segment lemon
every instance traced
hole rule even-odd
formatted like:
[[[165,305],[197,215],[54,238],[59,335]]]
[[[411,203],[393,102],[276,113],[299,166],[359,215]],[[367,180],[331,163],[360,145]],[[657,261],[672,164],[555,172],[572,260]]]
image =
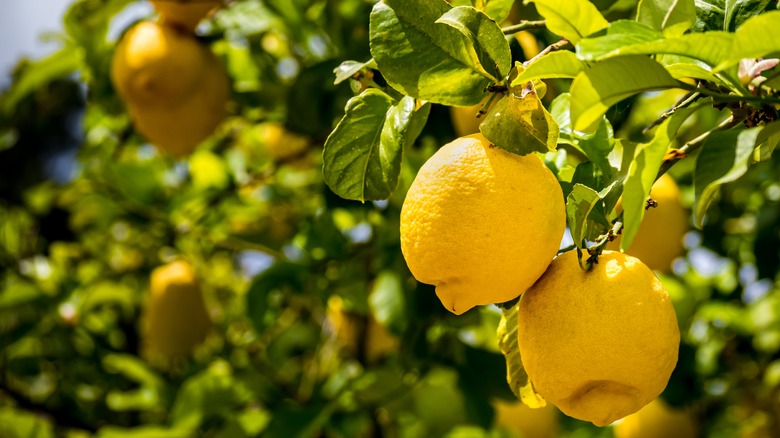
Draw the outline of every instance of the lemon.
[[[650,269],[637,259],[619,252],[605,251],[588,273],[580,269],[575,251],[563,254],[552,262],[546,272],[521,298],[518,313],[518,343],[523,365],[537,392],[567,415],[602,426],[635,412],[653,400],[663,391],[677,362],[680,335],[673,306],[666,291]]]
[[[515,433],[519,436],[525,438],[555,438],[558,434],[557,410],[550,404],[538,409],[532,409],[520,401],[509,402],[502,400],[495,400],[493,403],[495,414],[494,423],[498,426]]]
[[[151,274],[150,294],[142,317],[142,328],[143,344],[147,353],[169,357],[181,357],[190,354],[193,348],[204,340],[210,328],[211,323],[201,291],[192,266],[184,261],[175,261],[157,268]]]
[[[614,427],[615,438],[693,438],[697,436],[697,427],[691,414],[687,411],[671,409],[661,398],[655,400],[637,412],[616,423]]]
[[[539,278],[557,252],[565,227],[564,205],[561,187],[551,172],[535,154],[523,156],[512,154],[492,145],[480,134],[457,139],[442,147],[423,165],[410,187],[402,207],[400,232],[402,251],[410,270],[418,281],[436,286],[436,293],[445,307],[455,314],[461,314],[474,306],[509,301],[520,295]]]
[[[209,50],[195,39],[172,28],[151,22],[141,22],[130,29],[124,36],[119,43],[112,60],[111,79],[119,94],[126,103],[141,106],[152,105],[166,107],[176,107],[194,91],[202,81],[204,68],[211,59]]]
[[[485,116],[478,117],[478,113],[486,101],[482,102],[473,106],[459,107],[460,106],[450,107],[450,117],[455,132],[458,137],[468,136],[467,135],[479,133],[479,124],[483,121]]]
[[[645,215],[639,229],[626,253],[638,258],[649,267],[654,270],[665,271],[669,270],[674,259],[680,256],[684,251],[683,241],[685,234],[689,231],[688,220],[689,215],[680,201],[680,191],[673,178],[665,173],[652,187],[650,196],[659,203],[657,207],[646,210]],[[621,241],[620,237],[607,245],[607,249],[614,250],[619,250]],[[620,210],[620,203],[616,208]]]
[[[221,1],[215,0],[150,0],[159,13],[164,23],[178,26],[191,32],[197,25],[197,24],[211,12],[215,10],[221,5]]]
[[[368,316],[368,321],[364,328],[366,338],[361,341],[361,328],[359,322],[359,316],[346,311],[343,306],[343,301],[341,297],[334,295],[328,299],[326,315],[336,337],[354,356],[357,352],[360,341],[365,342],[365,350],[366,359],[370,362],[375,362],[398,348],[399,342],[398,338],[392,334],[372,316]]]
[[[176,156],[186,155],[193,151],[197,145],[210,136],[219,125],[226,115],[226,107],[229,96],[229,85],[226,73],[215,57],[212,55],[204,70],[204,76],[200,86],[177,106],[128,105],[128,110],[135,123],[135,128],[156,146]]]

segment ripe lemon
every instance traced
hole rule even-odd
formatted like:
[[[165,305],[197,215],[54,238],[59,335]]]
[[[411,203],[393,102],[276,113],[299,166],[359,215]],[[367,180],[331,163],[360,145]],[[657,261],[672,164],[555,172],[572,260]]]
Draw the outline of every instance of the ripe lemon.
[[[665,271],[669,270],[674,259],[680,256],[683,252],[683,237],[689,231],[688,220],[689,215],[680,201],[680,190],[672,177],[665,174],[653,185],[650,196],[659,203],[657,207],[646,210],[643,220],[633,242],[626,252],[628,254],[638,258],[649,267],[654,270]],[[615,241],[609,243],[606,249],[619,250],[621,240],[619,236]],[[619,203],[617,209],[621,208]]]
[[[221,5],[221,1],[215,0],[150,0],[159,13],[164,23],[178,26],[189,31],[194,30],[198,23],[210,13]]]
[[[636,258],[617,252],[605,251],[589,273],[579,269],[576,252],[572,251],[558,257],[539,280],[522,296],[519,306],[518,342],[523,365],[537,392],[567,415],[602,426],[635,412],[653,400],[663,391],[677,362],[680,335],[674,309],[667,293],[652,271]]]
[[[520,295],[539,278],[557,252],[565,227],[564,205],[561,187],[551,172],[535,154],[520,156],[505,151],[492,145],[480,134],[457,139],[438,150],[420,169],[407,194],[401,212],[401,248],[410,270],[418,281],[436,286],[436,293],[446,308],[456,314],[461,314],[474,306],[509,301]]]
[[[119,94],[126,103],[141,106],[152,105],[166,107],[177,107],[198,87],[202,80],[204,68],[213,56],[205,46],[199,44],[197,40],[170,27],[151,22],[141,22],[130,29],[119,42],[112,61],[111,79]]]
[[[340,296],[333,295],[328,300],[326,315],[336,337],[353,355],[357,353],[361,329],[358,316],[346,311],[343,307],[343,301]],[[399,340],[374,318],[370,315],[365,328],[365,354],[369,362],[375,362],[398,348]]]
[[[478,118],[478,113],[486,101],[482,102],[473,106],[461,107],[458,106],[450,107],[450,117],[455,132],[458,137],[463,137],[472,134],[479,133],[479,125],[484,120],[484,116]]]
[[[615,438],[693,438],[698,436],[696,424],[691,414],[687,411],[671,409],[661,398],[655,400],[637,412],[627,417],[615,424],[614,429]]]
[[[144,310],[142,329],[144,347],[151,355],[163,355],[167,357],[179,357],[188,355],[194,347],[204,340],[210,328],[211,323],[201,291],[192,266],[184,261],[176,261],[157,268],[151,274],[150,294]]]
[[[558,427],[557,412],[553,405],[549,404],[542,408],[537,409],[533,409],[519,401],[510,402],[502,400],[497,400],[492,403],[495,410],[494,423],[498,426],[515,433],[524,438],[555,438],[558,434]]]
[[[156,146],[176,156],[182,156],[190,153],[199,144],[211,135],[225,117],[229,93],[229,83],[225,71],[212,54],[205,67],[202,80],[197,88],[177,106],[158,105],[136,105],[128,104],[128,110],[134,121],[136,129]]]

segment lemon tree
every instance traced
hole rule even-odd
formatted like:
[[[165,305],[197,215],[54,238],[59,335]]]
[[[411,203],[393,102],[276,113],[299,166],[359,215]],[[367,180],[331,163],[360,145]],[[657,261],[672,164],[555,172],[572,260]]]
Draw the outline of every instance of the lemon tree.
[[[765,0],[568,0],[230,0],[71,0],[49,56],[19,62],[0,85],[0,435],[14,437],[84,436],[453,437],[569,436],[606,438],[635,431],[664,430],[643,417],[666,408],[687,415],[700,437],[769,436],[779,429],[780,271],[780,167],[775,152],[779,137],[778,3]],[[689,429],[681,424],[669,436]]]

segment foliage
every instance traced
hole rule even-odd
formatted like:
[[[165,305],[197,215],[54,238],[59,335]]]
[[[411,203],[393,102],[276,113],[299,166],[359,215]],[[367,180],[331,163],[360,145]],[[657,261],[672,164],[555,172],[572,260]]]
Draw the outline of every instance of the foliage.
[[[780,234],[780,162],[773,152],[780,140],[780,76],[772,58],[780,52],[778,3],[765,0],[526,1],[488,0],[383,0],[234,0],[200,25],[198,33],[226,66],[231,80],[230,115],[190,158],[175,159],[158,151],[135,130],[109,79],[118,30],[112,26],[133,0],[74,0],[64,17],[60,50],[43,60],[20,62],[0,103],[0,435],[17,436],[441,436],[504,436],[493,422],[493,399],[514,399],[495,333],[502,314],[496,306],[484,306],[456,318],[440,305],[431,286],[414,281],[400,253],[399,216],[406,190],[423,162],[454,136],[445,105],[474,105],[487,98],[482,133],[497,146],[517,154],[539,153],[563,187],[573,248],[594,256],[620,231],[626,248],[639,228],[652,182],[668,171],[679,183],[697,229],[686,236],[687,254],[660,278],[673,299],[682,335],[679,363],[663,396],[673,406],[690,406],[707,436],[728,437],[744,432],[780,430]],[[215,326],[191,358],[158,363],[139,356],[140,316],[153,269],[182,255],[196,269]],[[379,358],[369,354],[364,334],[351,349],[335,336],[325,308],[330,296],[342,297],[344,308],[360,326],[375,320],[399,338],[399,347]],[[272,154],[262,128],[270,122],[309,139],[309,147],[285,157]],[[611,431],[562,417],[562,436],[609,436]],[[510,34],[530,31],[546,50],[528,61]],[[537,400],[522,369],[510,366],[512,386],[527,400]],[[512,358],[517,344],[503,339],[501,348]],[[623,215],[612,211],[622,195]]]

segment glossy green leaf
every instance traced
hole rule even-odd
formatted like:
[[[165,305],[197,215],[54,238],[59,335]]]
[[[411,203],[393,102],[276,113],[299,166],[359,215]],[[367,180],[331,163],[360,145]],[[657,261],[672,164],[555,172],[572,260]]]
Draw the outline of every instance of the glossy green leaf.
[[[511,308],[502,312],[502,316],[497,329],[497,335],[499,343],[499,348],[505,357],[507,366],[507,381],[513,393],[524,403],[532,408],[538,408],[546,406],[546,401],[534,390],[533,385],[523,367],[518,344],[518,315],[519,303]]]
[[[436,22],[447,25],[457,30],[465,36],[471,43],[467,48],[473,64],[480,72],[489,77],[496,83],[501,82],[508,73],[511,67],[511,54],[509,46],[501,29],[493,20],[484,13],[471,7],[463,6],[454,8],[443,14]]]
[[[349,60],[343,62],[333,70],[335,77],[334,84],[338,84],[349,79],[357,73],[367,68],[375,68],[376,65],[373,59],[363,63]]]
[[[575,184],[566,199],[566,204],[567,224],[569,225],[574,243],[582,250],[584,247],[584,240],[586,236],[588,218],[591,212],[600,200],[599,194],[594,190],[582,184]]]
[[[484,0],[484,5],[483,12],[496,22],[499,23],[503,22],[509,15],[515,0]]]
[[[608,23],[595,6],[587,0],[525,0],[525,4],[534,3],[540,15],[546,19],[546,26],[550,31],[559,35],[575,44],[581,39],[587,36],[606,28]]]
[[[511,93],[505,96],[493,106],[480,126],[480,131],[490,142],[503,149],[516,154],[523,155],[534,152],[547,152],[556,150],[559,131],[558,125],[550,114],[544,107],[535,92],[531,91],[526,93],[524,97]]]
[[[519,86],[526,82],[536,79],[557,78],[573,78],[579,73],[585,69],[586,64],[577,58],[573,52],[563,50],[550,53],[541,57],[531,64],[526,67],[524,71],[514,78],[511,84],[513,86]]]
[[[713,201],[721,185],[736,180],[746,172],[759,134],[764,127],[757,127],[739,131],[735,130],[714,133],[707,138],[697,159],[694,174],[695,203],[694,214],[696,227],[702,227],[705,213]]]
[[[365,201],[382,199],[386,198],[397,188],[404,143],[416,109],[416,101],[408,95],[396,103],[388,94],[376,89],[369,89],[360,95],[352,98],[347,104],[345,115],[328,138],[323,153],[323,171],[326,182],[333,192],[346,199]]]
[[[731,65],[737,64],[742,59],[753,59],[767,57],[774,54],[780,54],[780,38],[777,37],[777,33],[780,28],[780,11],[773,11],[752,18],[748,20],[740,27],[735,31],[733,42],[729,49],[729,54],[728,58],[722,61],[715,70],[720,71]]]
[[[677,87],[678,84],[661,65],[647,57],[635,55],[612,58],[598,63],[578,75],[574,80],[571,87],[571,117],[574,129],[581,131],[593,130],[594,126],[606,112],[609,107],[630,96],[645,91]]]
[[[663,39],[663,34],[654,29],[636,21],[628,20],[618,20],[610,23],[605,34],[583,39],[576,46],[576,51],[579,58],[586,60],[598,60],[606,57],[611,54],[615,54],[621,48],[634,45]]]
[[[713,74],[710,69],[701,66],[693,63],[674,63],[674,64],[665,64],[666,69],[672,77],[679,80],[689,78],[699,79],[725,85],[722,80]]]
[[[710,30],[720,30],[732,32],[738,28],[744,21],[763,12],[772,6],[772,0],[696,0],[696,9],[697,19],[692,30],[696,32],[702,32]]]
[[[692,27],[696,20],[696,8],[694,0],[640,0],[636,17],[637,21],[657,30],[661,31],[668,36],[673,36],[680,35]]]
[[[672,119],[668,119],[656,129],[653,139],[648,143],[638,145],[628,171],[623,191],[623,235],[621,243],[621,249],[625,250],[629,248],[638,230],[645,212],[646,200],[652,186],[655,181],[664,156],[676,133],[675,125],[671,123]]]
[[[405,94],[424,100],[447,105],[464,106],[474,105],[482,99],[482,90],[493,81],[477,63],[473,55],[474,49],[471,42],[456,29],[436,22],[440,17],[451,9],[443,0],[433,0],[422,2],[411,0],[389,0],[375,4],[370,21],[370,45],[371,53],[383,75],[390,85]]]

